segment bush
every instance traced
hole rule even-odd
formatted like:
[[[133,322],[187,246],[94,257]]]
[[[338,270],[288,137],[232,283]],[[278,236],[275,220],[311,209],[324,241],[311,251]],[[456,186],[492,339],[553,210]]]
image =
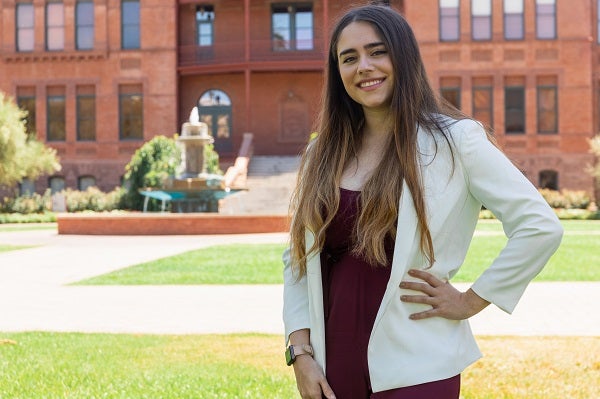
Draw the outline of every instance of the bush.
[[[551,207],[557,209],[587,209],[591,202],[591,198],[585,191],[563,190],[559,191],[547,189],[541,189],[540,192]]]
[[[108,193],[104,193],[95,187],[89,187],[87,190],[83,191],[68,189],[62,192],[65,197],[66,206],[68,212],[73,212],[92,211],[99,212],[117,210],[120,206],[121,200],[125,193],[125,189],[121,188],[116,188],[112,191]]]
[[[42,213],[29,214],[11,213],[0,213],[0,224],[13,223],[47,223],[56,222],[56,215],[52,212],[46,212]]]
[[[32,214],[37,213],[43,213],[47,211],[51,211],[52,205],[52,201],[50,193],[50,189],[46,191],[43,195],[36,193],[29,195],[20,196],[12,198],[5,197],[0,205],[0,212],[5,213]]]
[[[158,188],[163,186],[164,181],[175,174],[181,160],[181,153],[174,140],[163,136],[156,136],[144,144],[136,151],[131,160],[126,166],[125,180],[128,187],[127,192],[123,195],[121,203],[121,208],[130,209],[141,210],[143,206],[143,199],[138,190],[148,188]]]

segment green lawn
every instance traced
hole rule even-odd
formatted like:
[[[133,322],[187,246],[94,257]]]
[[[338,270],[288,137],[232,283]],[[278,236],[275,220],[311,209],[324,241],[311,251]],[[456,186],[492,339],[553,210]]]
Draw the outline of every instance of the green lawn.
[[[23,249],[27,248],[31,248],[33,246],[22,246],[8,245],[4,245],[0,244],[0,253],[9,251]]]
[[[0,232],[16,232],[21,231],[42,230],[57,230],[57,223],[21,223],[19,224],[0,224]]]
[[[93,398],[116,399],[132,398],[141,399],[254,399],[298,399],[292,369],[283,364],[283,336],[255,334],[231,335],[121,335],[64,333],[30,333],[0,333],[0,397],[26,399],[52,398],[89,399]],[[485,357],[463,373],[461,399],[589,399],[595,397],[600,381],[600,364],[597,355],[600,351],[600,337],[477,337]]]
[[[282,271],[281,254],[284,248],[283,244],[258,244],[256,245],[237,245],[217,246],[185,253],[141,264],[83,281],[77,284],[99,285],[186,284],[282,284]],[[600,234],[600,221],[564,221],[565,235],[561,246],[535,281],[600,281]],[[453,281],[462,282],[472,282],[494,258],[506,242],[500,223],[496,221],[482,220],[477,226],[477,234],[474,238],[463,267]]]

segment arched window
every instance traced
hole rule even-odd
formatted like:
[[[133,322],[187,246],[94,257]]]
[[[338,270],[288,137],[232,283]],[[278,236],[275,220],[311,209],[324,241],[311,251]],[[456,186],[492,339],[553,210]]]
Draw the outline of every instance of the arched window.
[[[96,186],[96,181],[95,177],[91,176],[80,176],[78,179],[78,188],[80,191],[84,191],[88,189],[89,187],[93,187]]]
[[[551,170],[542,170],[539,174],[539,187],[542,188],[554,190],[558,190],[558,172]]]
[[[28,178],[22,180],[19,184],[19,192],[21,196],[31,196],[35,191],[35,183],[30,179],[26,179]]]
[[[198,100],[198,109],[200,120],[208,125],[208,132],[214,137],[215,141],[214,145],[217,152],[231,152],[233,148],[231,136],[232,131],[231,127],[232,121],[232,105],[229,96],[223,91],[216,89],[212,89],[203,93]]]
[[[64,190],[65,188],[65,181],[64,177],[58,176],[54,176],[49,178],[48,185],[51,190],[51,194],[57,193]]]

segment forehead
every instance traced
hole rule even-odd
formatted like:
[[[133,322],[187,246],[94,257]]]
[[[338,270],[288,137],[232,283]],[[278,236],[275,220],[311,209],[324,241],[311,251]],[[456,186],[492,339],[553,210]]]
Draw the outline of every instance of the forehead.
[[[381,37],[371,23],[358,21],[349,24],[342,30],[339,36],[336,51],[338,55],[342,52],[350,49],[357,50],[365,47],[370,44],[383,42]]]

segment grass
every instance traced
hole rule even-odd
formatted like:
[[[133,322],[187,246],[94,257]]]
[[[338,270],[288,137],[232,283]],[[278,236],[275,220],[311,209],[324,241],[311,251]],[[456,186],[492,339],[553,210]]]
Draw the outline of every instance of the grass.
[[[14,224],[0,224],[0,232],[17,232],[22,231],[43,230],[57,230],[57,223],[22,223],[18,224],[16,223]]]
[[[34,247],[32,246],[20,246],[8,245],[4,245],[0,244],[0,253],[9,251],[22,249],[29,248]]]
[[[282,284],[281,254],[285,246],[281,244],[258,244],[256,245],[235,245],[217,246],[188,252],[174,256],[145,263],[76,283],[90,285],[133,285],[180,284],[184,285],[199,284]],[[595,249],[600,248],[600,221],[563,221],[565,235],[561,246],[535,281],[600,281],[600,251]],[[488,266],[506,243],[501,224],[497,221],[481,220],[477,228],[478,234],[474,237],[463,267],[452,281],[458,282],[472,282]]]
[[[159,398],[163,399],[210,398],[258,398],[281,399],[300,398],[296,391],[292,368],[285,366],[283,360],[283,340],[282,336],[255,334],[231,335],[123,335],[62,333],[0,333],[0,397],[26,399],[51,398],[87,399],[92,398]],[[486,357],[463,372],[462,399],[588,399],[594,397],[600,384],[600,337],[478,337],[478,341]],[[15,342],[2,345],[3,339]]]

